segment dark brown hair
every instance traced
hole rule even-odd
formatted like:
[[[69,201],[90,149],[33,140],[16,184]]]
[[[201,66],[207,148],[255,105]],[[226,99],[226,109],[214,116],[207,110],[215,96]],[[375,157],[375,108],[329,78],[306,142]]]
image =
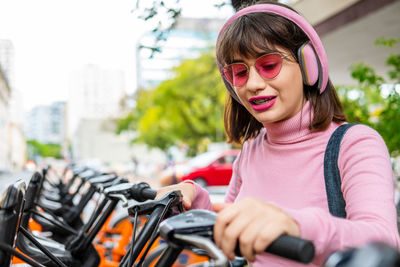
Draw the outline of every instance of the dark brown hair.
[[[281,47],[291,51],[292,56],[298,61],[297,52],[301,45],[308,41],[308,37],[296,24],[281,16],[270,13],[256,12],[244,15],[238,18],[229,25],[221,35],[218,40],[216,50],[217,63],[221,66],[232,63],[234,55],[239,54],[248,58],[254,58],[260,55],[260,50],[266,53],[274,52],[278,52],[277,47]],[[325,130],[332,121],[337,122],[343,122],[347,120],[335,89],[329,80],[327,86],[321,95],[317,87],[304,85],[303,89],[305,98],[310,102],[314,115],[313,119],[309,127],[311,130],[320,131]],[[230,95],[226,100],[224,115],[225,130],[228,138],[228,142],[242,143],[248,139],[257,136],[263,125],[254,118],[246,109],[243,105],[239,103]],[[245,134],[248,126],[248,133]]]

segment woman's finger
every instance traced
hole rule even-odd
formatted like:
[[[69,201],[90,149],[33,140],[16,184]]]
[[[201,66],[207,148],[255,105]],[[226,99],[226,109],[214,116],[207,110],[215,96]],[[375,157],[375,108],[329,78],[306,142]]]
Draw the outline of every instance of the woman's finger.
[[[253,216],[243,216],[243,212],[240,212],[239,215],[233,218],[223,231],[222,239],[220,245],[221,250],[228,256],[230,260],[233,260],[235,256],[235,251],[234,253],[240,235],[249,224],[254,220]]]
[[[280,236],[285,233],[284,232],[283,228],[276,224],[268,224],[268,225],[265,229],[265,231],[260,231],[258,235],[256,237],[253,244],[253,250],[255,254],[259,254],[264,252],[268,246]]]
[[[214,229],[214,240],[216,244],[220,247],[226,226],[231,222],[233,218],[237,217],[239,213],[239,211],[236,204],[232,205],[230,205],[221,210],[218,214],[215,222]]]
[[[229,206],[233,204],[231,203],[213,203],[212,206],[213,211],[218,212],[219,212]]]
[[[267,223],[263,220],[253,220],[241,233],[239,237],[239,248],[242,255],[242,257],[246,258],[248,261],[252,262],[255,260],[255,256],[254,245],[256,239],[260,232],[264,231],[268,231],[268,227],[265,227]]]

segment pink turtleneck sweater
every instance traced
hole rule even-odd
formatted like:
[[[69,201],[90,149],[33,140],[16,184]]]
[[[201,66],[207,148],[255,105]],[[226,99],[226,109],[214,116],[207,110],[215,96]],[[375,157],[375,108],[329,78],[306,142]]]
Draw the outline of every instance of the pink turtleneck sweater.
[[[301,237],[312,241],[316,249],[316,256],[311,266],[321,266],[332,252],[362,245],[370,241],[383,241],[399,248],[393,180],[390,158],[384,141],[376,131],[364,125],[355,125],[348,130],[341,143],[338,164],[342,181],[342,190],[346,205],[347,219],[334,217],[329,212],[324,181],[323,166],[325,148],[332,133],[340,125],[333,123],[323,132],[311,132],[308,128],[310,121],[310,106],[308,102],[300,113],[292,118],[282,122],[265,125],[257,137],[244,143],[240,156],[234,163],[232,178],[225,198],[226,202],[235,202],[247,197],[255,198],[278,205],[294,218],[300,227]],[[305,266],[270,254],[266,253],[257,256],[253,266]],[[195,184],[195,198],[192,208],[212,209],[208,192]]]

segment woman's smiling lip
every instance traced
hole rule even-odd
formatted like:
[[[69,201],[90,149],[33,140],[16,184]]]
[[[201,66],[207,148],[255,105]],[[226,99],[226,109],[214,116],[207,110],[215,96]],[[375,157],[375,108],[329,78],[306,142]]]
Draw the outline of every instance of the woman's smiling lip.
[[[255,111],[264,111],[272,107],[274,104],[276,100],[276,96],[272,95],[270,96],[261,96],[253,97],[248,100],[251,105]],[[257,100],[261,101],[264,100],[268,100],[269,98],[269,101],[265,103],[261,104],[259,104],[253,103]]]

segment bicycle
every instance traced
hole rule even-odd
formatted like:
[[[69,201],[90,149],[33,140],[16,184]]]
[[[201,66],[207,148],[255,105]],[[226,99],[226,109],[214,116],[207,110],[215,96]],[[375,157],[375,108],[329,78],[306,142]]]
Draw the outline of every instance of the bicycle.
[[[182,196],[179,191],[170,191],[158,200],[149,200],[126,207],[130,215],[136,219],[138,215],[149,214],[148,219],[136,240],[134,235],[130,248],[119,264],[122,267],[132,266],[134,262],[137,262],[137,266],[151,266],[153,259],[158,262],[154,266],[171,266],[175,261],[184,248],[192,250],[190,246],[177,248],[182,244],[182,240],[178,241],[178,244],[172,243],[178,239],[173,238],[178,231],[182,235],[181,229],[185,229],[186,233],[193,234],[193,233],[200,234],[195,236],[196,240],[200,240],[197,245],[206,240],[208,245],[212,244],[212,231],[216,214],[210,211],[200,210],[193,210],[183,213]],[[284,257],[302,262],[310,262],[314,254],[314,249],[313,245],[310,241],[288,236],[282,236],[269,247],[268,251]],[[151,246],[159,235],[167,242],[167,247],[162,247],[152,253],[157,253],[157,257],[152,256],[150,260],[145,258]],[[193,250],[199,254],[206,255],[212,259],[216,254],[218,259],[226,259],[221,252],[217,253],[218,249],[214,246],[209,249],[204,251],[205,246],[199,247],[203,250]],[[156,191],[146,187],[143,192],[148,192],[149,196],[155,195]],[[147,246],[141,255],[140,253],[145,247],[147,242]],[[161,254],[160,258],[156,258],[160,255]]]
[[[198,261],[190,261],[196,266],[243,266],[247,263],[239,257],[234,262],[228,262],[225,256],[213,243],[213,226],[215,222],[216,213],[204,210],[192,210],[184,212],[182,204],[182,196],[180,191],[170,191],[159,199],[154,199],[157,192],[145,183],[132,184],[125,182],[112,184],[116,181],[123,181],[123,179],[111,179],[107,181],[104,177],[89,179],[97,194],[101,195],[95,210],[81,228],[69,226],[72,233],[65,244],[46,238],[35,236],[28,231],[29,207],[35,204],[35,192],[40,191],[39,196],[43,197],[42,187],[40,174],[34,174],[26,190],[24,183],[18,182],[10,186],[8,196],[1,199],[9,199],[13,196],[20,195],[14,200],[6,203],[19,203],[5,205],[0,201],[0,229],[17,229],[4,233],[0,231],[0,263],[8,262],[12,254],[33,266],[102,266],[98,257],[100,248],[95,246],[94,241],[108,222],[118,203],[122,203],[122,208],[126,210],[133,222],[132,240],[127,248],[126,253],[120,260],[114,260],[107,263],[111,266],[173,266],[184,250],[203,257]],[[386,244],[371,243],[364,246],[334,253],[327,259],[324,267],[378,267],[385,266],[389,267],[400,266],[400,260],[399,252]],[[309,241],[282,235],[267,248],[267,252],[276,254],[294,260],[305,263],[310,262],[314,255],[314,245]],[[19,243],[22,238],[28,247],[24,255],[16,250],[13,241],[16,236]],[[139,217],[142,216],[142,228],[138,233]],[[236,254],[240,256],[240,251],[236,248]],[[158,244],[155,240],[162,240]]]
[[[98,266],[100,259],[98,253],[93,246],[93,242],[96,236],[115,208],[120,199],[104,192],[105,183],[91,183],[96,187],[98,191],[103,193],[103,199],[96,209],[82,228],[73,229],[62,222],[52,219],[47,220],[58,223],[58,227],[66,230],[69,234],[64,244],[44,237],[33,235],[27,228],[27,222],[30,218],[31,211],[37,191],[39,187],[38,179],[34,179],[41,175],[35,174],[32,178],[27,191],[30,196],[27,200],[28,204],[22,216],[20,230],[24,236],[17,234],[17,246],[21,251],[35,259],[39,262],[44,262],[50,266],[65,266],[66,263],[69,266]],[[133,198],[125,191],[120,193],[122,196],[124,193],[126,198]]]

